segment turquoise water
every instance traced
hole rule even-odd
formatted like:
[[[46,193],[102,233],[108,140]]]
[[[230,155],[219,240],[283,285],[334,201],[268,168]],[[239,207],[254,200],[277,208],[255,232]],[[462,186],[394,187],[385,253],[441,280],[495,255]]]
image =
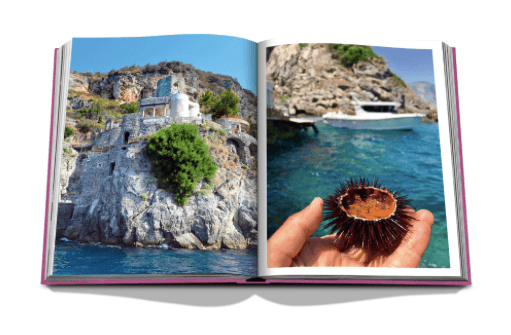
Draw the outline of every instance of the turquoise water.
[[[140,249],[134,248],[124,248],[94,244],[85,244],[63,239],[56,242],[54,261],[54,275],[98,275],[121,274],[165,274],[169,273],[178,274],[188,273],[207,274],[238,274],[250,276],[257,276],[257,251],[252,249],[242,250],[236,250],[224,249],[209,251],[181,249],[147,248]]]
[[[403,131],[371,131],[342,129],[328,126],[319,121],[316,126],[320,131],[316,135],[311,130],[300,133],[291,139],[279,140],[274,145],[268,145],[268,168],[267,173],[268,195],[268,238],[277,230],[287,217],[303,209],[316,197],[325,198],[334,192],[340,182],[353,178],[366,177],[370,179],[376,178],[391,190],[405,190],[402,194],[407,195],[414,210],[427,209],[436,217],[429,246],[421,261],[420,267],[450,267],[447,232],[438,124],[424,123],[413,130]],[[329,234],[329,230],[323,230],[323,224],[312,236],[323,236]]]

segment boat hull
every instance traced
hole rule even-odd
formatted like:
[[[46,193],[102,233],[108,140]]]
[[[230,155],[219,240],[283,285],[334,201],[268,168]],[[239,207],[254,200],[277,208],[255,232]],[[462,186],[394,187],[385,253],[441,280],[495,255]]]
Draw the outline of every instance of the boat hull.
[[[324,118],[323,122],[331,126],[340,128],[357,129],[380,130],[389,130],[412,129],[416,127],[422,123],[423,116],[414,116],[412,117],[400,117],[384,119],[369,119],[365,120],[332,118]]]

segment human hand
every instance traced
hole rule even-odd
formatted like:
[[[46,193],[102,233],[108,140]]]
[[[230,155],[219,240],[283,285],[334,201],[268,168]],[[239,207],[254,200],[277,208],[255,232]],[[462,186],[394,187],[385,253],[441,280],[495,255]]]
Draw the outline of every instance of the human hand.
[[[267,264],[268,268],[300,266],[312,266],[331,267],[335,266],[350,267],[360,267],[364,266],[379,267],[390,267],[411,268],[419,266],[422,257],[428,246],[431,234],[431,227],[434,222],[434,217],[431,212],[424,210],[415,211],[409,207],[410,215],[416,219],[411,221],[411,227],[407,235],[395,251],[387,257],[382,256],[378,257],[366,265],[364,261],[367,256],[362,249],[352,249],[346,252],[340,252],[335,245],[336,235],[330,235],[318,238],[311,238],[312,233],[319,227],[323,218],[323,199],[315,198],[307,208],[289,217],[267,242]]]

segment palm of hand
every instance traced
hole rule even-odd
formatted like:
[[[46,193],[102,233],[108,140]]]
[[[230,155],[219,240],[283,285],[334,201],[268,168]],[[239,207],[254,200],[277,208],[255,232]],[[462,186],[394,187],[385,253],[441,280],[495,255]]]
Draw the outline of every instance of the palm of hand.
[[[407,235],[396,250],[387,257],[379,256],[366,265],[365,261],[367,256],[362,249],[352,249],[346,252],[340,252],[335,245],[336,235],[330,235],[318,238],[309,237],[318,227],[322,219],[323,201],[315,199],[307,208],[289,218],[268,242],[268,267],[310,266],[331,267],[361,267],[365,266],[374,267],[416,267],[420,264],[421,258],[428,246],[434,219],[433,215],[427,210],[421,210],[416,213],[410,207],[410,215],[415,218]]]

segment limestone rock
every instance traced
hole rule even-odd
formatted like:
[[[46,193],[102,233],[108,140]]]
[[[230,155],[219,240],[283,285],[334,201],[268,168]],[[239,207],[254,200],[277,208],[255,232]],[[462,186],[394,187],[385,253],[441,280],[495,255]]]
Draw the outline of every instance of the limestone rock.
[[[88,99],[81,97],[76,97],[69,101],[68,102],[68,107],[72,109],[73,111],[78,110],[84,108],[89,108],[91,107],[93,103]]]
[[[301,49],[299,45],[282,45],[274,47],[271,52],[267,54],[267,81],[273,82],[274,101],[276,106],[282,100],[287,100],[287,106],[290,115],[306,113],[320,116],[329,112],[342,112],[348,114],[354,114],[354,108],[350,101],[352,96],[360,100],[381,101],[401,101],[403,95],[405,99],[405,112],[417,112],[427,114],[433,110],[434,105],[418,97],[413,90],[402,85],[394,76],[384,61],[377,58],[370,62],[360,62],[349,68],[340,65],[336,56],[330,49],[329,44],[309,44]]]
[[[59,221],[58,236],[85,242],[101,242],[105,244],[119,244],[137,247],[142,247],[167,244],[175,247],[208,250],[223,248],[241,249],[257,247],[257,179],[249,168],[242,168],[243,162],[236,150],[230,152],[226,147],[227,137],[218,138],[209,150],[219,167],[214,178],[215,186],[211,191],[203,188],[210,183],[199,182],[201,189],[191,195],[186,206],[179,206],[173,193],[159,187],[151,167],[151,163],[143,151],[146,141],[131,141],[168,125],[163,121],[142,119],[140,114],[125,115],[121,124],[100,134],[90,145],[94,148],[105,147],[104,153],[93,155],[83,154],[77,155],[62,165],[61,196],[71,200],[71,205],[59,205],[59,214],[63,219]],[[247,154],[250,141],[247,137],[243,153]],[[207,137],[207,130],[201,130],[201,136]],[[70,196],[70,189],[75,193]]]
[[[91,74],[84,74],[71,71],[69,85],[69,89],[102,97],[115,100],[121,103],[131,102],[146,98],[153,97],[156,91],[158,81],[171,75],[182,77],[193,90],[197,92],[198,96],[202,95],[207,89],[212,89],[218,96],[222,91],[231,87],[234,92],[240,99],[238,106],[240,111],[240,115],[252,123],[257,123],[257,97],[250,91],[241,87],[237,80],[228,76],[206,73],[190,66],[182,67],[177,66],[176,73],[171,69],[167,72],[163,73],[157,72],[144,72],[139,69],[131,72],[127,71],[113,71],[108,74],[103,74],[99,77]]]

